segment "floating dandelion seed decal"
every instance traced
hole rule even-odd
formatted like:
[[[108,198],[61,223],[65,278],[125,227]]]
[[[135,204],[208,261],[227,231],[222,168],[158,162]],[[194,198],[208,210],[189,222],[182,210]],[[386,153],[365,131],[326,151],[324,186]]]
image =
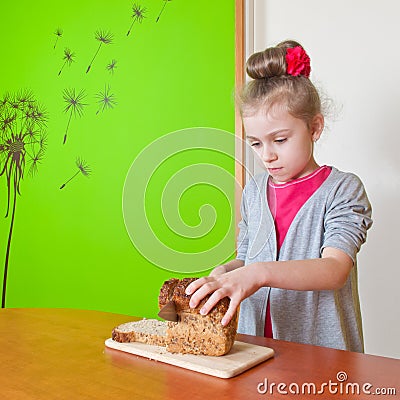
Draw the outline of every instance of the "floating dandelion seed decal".
[[[53,49],[55,49],[59,39],[59,37],[60,39],[63,33],[63,30],[61,28],[57,28],[55,32],[54,33],[56,36],[56,40],[54,44]]]
[[[159,19],[160,19],[161,15],[162,14],[167,3],[168,2],[172,1],[170,0],[163,0],[164,2],[163,6],[156,20],[157,23]]]
[[[95,32],[95,39],[100,42],[99,46],[92,59],[86,71],[87,74],[90,70],[92,65],[100,49],[103,44],[108,45],[106,44],[111,44],[113,40],[113,35],[109,32],[105,32],[100,30]]]
[[[97,110],[96,115],[101,111],[103,112],[105,109],[109,108],[113,108],[113,107],[116,103],[114,95],[110,93],[110,87],[106,86],[103,92],[99,92],[95,97],[99,99],[98,102],[100,105],[99,109]]]
[[[117,61],[114,59],[108,64],[107,64],[106,68],[109,72],[113,74],[115,69],[117,68],[116,65]]]
[[[133,20],[131,25],[126,35],[126,36],[130,36],[129,35],[133,26],[135,22],[137,22],[141,23],[145,17],[146,8],[142,7],[139,5],[135,3],[134,3],[132,7],[132,9],[133,13],[131,17]]]
[[[45,133],[47,118],[46,110],[38,103],[31,91],[22,91],[15,95],[6,94],[0,101],[0,177],[5,176],[7,188],[7,205],[5,217],[7,218],[11,211],[11,219],[6,251],[2,293],[2,308],[5,308],[8,270],[11,244],[15,218],[17,199],[17,195],[21,195],[20,187],[21,181],[24,177],[25,167],[29,167],[28,173],[33,176],[38,170],[38,165],[43,159],[45,151]]]
[[[61,185],[60,189],[62,189],[73,179],[81,173],[83,175],[87,177],[91,174],[91,170],[88,164],[82,159],[78,157],[76,160],[76,165],[78,169],[74,175],[70,178],[63,184]]]
[[[88,104],[83,103],[83,100],[86,96],[85,91],[81,90],[77,95],[74,89],[64,89],[63,96],[64,100],[67,104],[63,112],[69,113],[69,117],[66,129],[66,132],[64,136],[63,143],[64,144],[66,143],[68,131],[72,115],[77,116],[75,115],[82,116],[83,114],[83,107]]]
[[[68,63],[69,67],[74,61],[75,54],[74,54],[70,49],[66,48],[64,50],[64,56],[63,58],[64,62],[58,74],[59,75],[61,74],[63,69]]]

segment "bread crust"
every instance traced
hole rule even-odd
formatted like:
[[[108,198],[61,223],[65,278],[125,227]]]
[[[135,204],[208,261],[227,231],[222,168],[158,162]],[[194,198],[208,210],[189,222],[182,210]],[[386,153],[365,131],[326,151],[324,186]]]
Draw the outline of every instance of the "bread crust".
[[[208,294],[199,304],[196,308],[190,308],[189,304],[191,296],[185,293],[186,287],[199,278],[185,278],[181,280],[173,278],[165,282],[164,283],[160,290],[159,303],[159,307],[161,308],[169,301],[173,300],[175,304],[177,313],[182,311],[199,314],[202,307],[210,297]],[[212,314],[225,314],[228,309],[230,301],[229,298],[222,298],[210,312]],[[169,296],[165,296],[167,292]]]
[[[164,282],[164,283],[160,289],[158,300],[159,306],[160,309],[170,301],[172,300],[173,292],[175,288],[175,286],[179,283],[179,279],[173,278],[172,278],[168,280]]]
[[[182,312],[180,315],[180,321],[176,323],[174,322],[168,322],[166,345],[168,351],[174,353],[186,353],[199,355],[218,356],[222,356],[230,351],[235,341],[237,325],[237,313],[227,326],[222,326],[220,321],[222,317],[218,314],[204,316],[192,313]]]
[[[238,312],[236,312],[229,324],[224,327],[221,323],[222,319],[229,307],[230,299],[226,297],[220,300],[206,316],[200,315],[200,310],[210,296],[206,296],[195,309],[189,307],[190,296],[185,293],[187,286],[198,278],[186,278],[179,280],[174,278],[165,282],[160,290],[159,303],[160,308],[169,301],[174,301],[179,320],[178,322],[168,322],[167,329],[166,346],[168,351],[175,353],[181,353],[200,354],[214,356],[220,356],[229,352],[234,343],[236,335],[238,318]]]

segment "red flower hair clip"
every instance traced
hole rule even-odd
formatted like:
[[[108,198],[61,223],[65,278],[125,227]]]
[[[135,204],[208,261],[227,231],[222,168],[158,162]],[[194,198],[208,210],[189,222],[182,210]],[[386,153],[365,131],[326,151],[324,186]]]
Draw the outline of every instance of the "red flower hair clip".
[[[311,70],[310,63],[310,58],[301,46],[297,46],[293,48],[288,48],[286,53],[287,73],[288,74],[293,76],[297,76],[302,75],[308,78],[310,74]]]

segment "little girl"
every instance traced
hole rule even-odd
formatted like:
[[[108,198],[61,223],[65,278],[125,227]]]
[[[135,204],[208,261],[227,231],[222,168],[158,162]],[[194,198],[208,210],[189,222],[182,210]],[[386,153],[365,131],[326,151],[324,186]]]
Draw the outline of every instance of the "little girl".
[[[253,55],[247,61],[247,73],[253,79],[244,88],[240,97],[240,107],[244,126],[248,141],[263,162],[266,172],[251,179],[244,189],[241,207],[242,220],[239,224],[237,258],[214,269],[209,276],[194,281],[185,292],[191,296],[190,305],[195,308],[206,295],[212,294],[201,310],[206,315],[222,297],[230,297],[230,307],[221,322],[226,326],[240,304],[238,332],[359,352],[363,352],[363,338],[357,279],[357,265],[356,256],[372,223],[370,205],[363,184],[356,175],[339,171],[336,167],[318,165],[313,156],[314,143],[318,140],[324,127],[320,98],[315,87],[309,79],[310,59],[300,44],[293,41],[286,41]]]

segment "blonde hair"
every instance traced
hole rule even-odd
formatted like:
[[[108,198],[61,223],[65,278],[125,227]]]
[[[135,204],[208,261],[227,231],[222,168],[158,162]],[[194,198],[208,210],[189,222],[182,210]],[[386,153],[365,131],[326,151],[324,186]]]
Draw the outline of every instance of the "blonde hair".
[[[304,121],[309,125],[311,121],[316,114],[321,113],[321,101],[318,91],[309,78],[303,75],[293,76],[287,73],[286,54],[288,48],[293,48],[298,46],[302,47],[298,42],[290,40],[279,43],[276,47],[270,47],[263,51],[251,55],[247,61],[246,68],[247,73],[253,80],[249,82],[243,87],[238,96],[239,108],[242,116],[251,116],[260,111],[267,113],[272,109],[277,106],[285,107],[291,115]]]

